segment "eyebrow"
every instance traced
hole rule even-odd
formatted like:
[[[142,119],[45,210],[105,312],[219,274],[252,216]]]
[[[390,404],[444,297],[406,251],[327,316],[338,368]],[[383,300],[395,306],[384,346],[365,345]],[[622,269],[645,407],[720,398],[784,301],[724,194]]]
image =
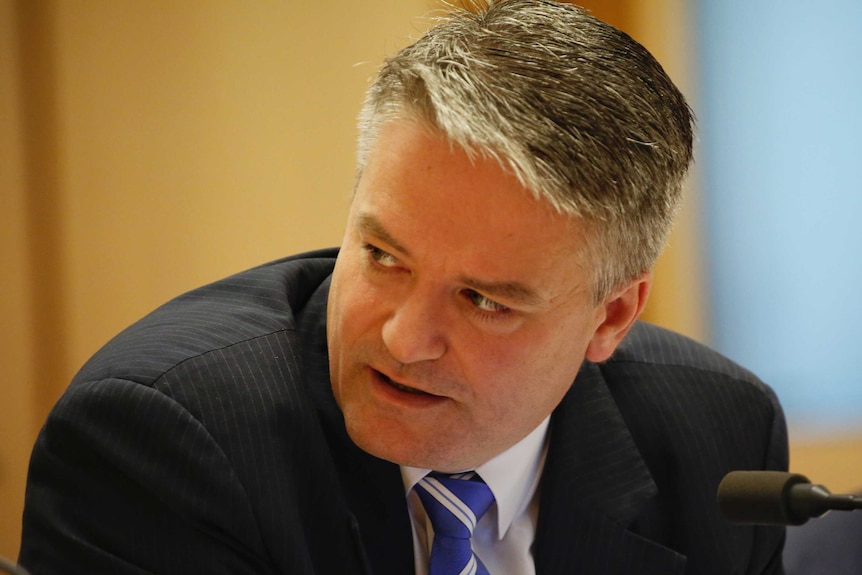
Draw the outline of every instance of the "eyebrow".
[[[411,255],[408,249],[391,235],[374,215],[362,212],[357,215],[357,227],[361,231],[368,233],[375,236],[391,246],[408,257]]]
[[[543,304],[545,300],[533,289],[519,282],[509,281],[489,281],[463,276],[458,280],[467,287],[492,298],[501,298],[506,301],[521,305],[534,306]],[[359,213],[357,217],[357,226],[360,230],[368,233],[378,238],[403,254],[410,257],[410,251],[389,233],[383,225],[374,215],[366,213]]]
[[[480,293],[493,299],[500,298],[507,302],[512,302],[516,304],[530,306],[537,306],[544,303],[544,299],[539,296],[535,291],[522,283],[505,281],[499,282],[489,282],[467,277],[462,277],[461,282],[468,287]]]

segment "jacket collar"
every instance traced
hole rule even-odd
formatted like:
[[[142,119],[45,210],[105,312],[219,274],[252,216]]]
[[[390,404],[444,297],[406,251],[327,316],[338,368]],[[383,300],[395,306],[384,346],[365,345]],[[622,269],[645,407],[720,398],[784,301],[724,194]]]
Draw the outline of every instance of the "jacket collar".
[[[685,561],[683,556],[626,530],[647,502],[656,497],[657,489],[598,366],[586,362],[571,388],[552,416],[549,451],[542,477],[538,525],[533,551],[538,575],[570,573],[588,574],[629,573],[670,575],[683,572]]]

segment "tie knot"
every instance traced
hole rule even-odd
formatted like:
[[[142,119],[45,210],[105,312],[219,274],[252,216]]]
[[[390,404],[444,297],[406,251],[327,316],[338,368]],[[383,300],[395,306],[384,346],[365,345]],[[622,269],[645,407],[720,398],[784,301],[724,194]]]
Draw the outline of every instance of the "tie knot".
[[[434,472],[430,473],[417,483],[417,493],[421,500],[433,527],[435,534],[462,539],[469,539],[477,523],[490,507],[495,499],[488,485],[473,471],[451,475]]]

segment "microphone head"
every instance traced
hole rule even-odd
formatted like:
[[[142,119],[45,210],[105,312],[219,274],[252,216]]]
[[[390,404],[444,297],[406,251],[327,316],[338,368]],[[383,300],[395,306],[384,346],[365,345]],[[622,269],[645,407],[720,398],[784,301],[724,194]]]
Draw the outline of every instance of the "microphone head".
[[[720,483],[717,496],[719,508],[726,519],[734,523],[750,524],[797,525],[805,523],[810,517],[794,513],[791,507],[790,491],[794,485],[811,483],[806,477],[800,474],[775,471],[734,471],[727,474]]]

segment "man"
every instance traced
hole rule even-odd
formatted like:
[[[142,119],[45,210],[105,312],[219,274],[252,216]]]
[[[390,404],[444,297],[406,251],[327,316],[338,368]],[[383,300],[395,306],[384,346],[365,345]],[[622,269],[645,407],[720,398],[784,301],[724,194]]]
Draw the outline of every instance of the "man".
[[[680,574],[781,573],[782,529],[731,526],[719,517],[714,500],[719,480],[732,469],[786,469],[788,455],[783,416],[774,394],[751,374],[692,341],[636,321],[649,293],[652,267],[667,235],[691,157],[692,119],[683,98],[651,56],[627,36],[571,6],[538,0],[500,1],[476,14],[457,11],[387,63],[370,90],[360,117],[359,174],[342,247],[273,262],[179,297],[119,335],[85,365],[51,415],[35,447],[28,484],[21,562],[36,573],[305,573]],[[447,522],[470,527],[464,535],[450,534]]]

